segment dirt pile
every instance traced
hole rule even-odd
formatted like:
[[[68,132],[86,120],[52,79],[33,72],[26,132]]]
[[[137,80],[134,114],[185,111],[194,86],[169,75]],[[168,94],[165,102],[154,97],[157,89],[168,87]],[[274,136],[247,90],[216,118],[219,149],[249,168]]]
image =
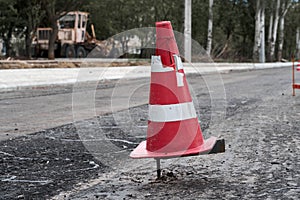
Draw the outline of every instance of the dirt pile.
[[[107,66],[113,67],[118,66],[116,67],[125,66],[134,66],[145,65],[149,65],[149,61],[147,60],[130,60],[127,59],[123,60],[95,60],[91,61],[87,60],[77,60],[79,61],[73,60],[68,61],[62,60],[64,61],[50,60],[1,60],[0,63],[0,69],[22,69],[41,68],[69,68],[90,67],[109,67]]]

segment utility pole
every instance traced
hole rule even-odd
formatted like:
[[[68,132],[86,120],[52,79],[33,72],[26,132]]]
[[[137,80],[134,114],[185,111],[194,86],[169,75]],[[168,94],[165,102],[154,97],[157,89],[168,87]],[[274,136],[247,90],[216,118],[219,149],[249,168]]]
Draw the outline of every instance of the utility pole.
[[[185,0],[185,9],[184,26],[184,58],[189,62],[191,62],[191,57],[192,44],[191,40],[192,40],[191,34],[192,26],[191,19],[192,21],[192,12],[191,8],[192,0]]]
[[[207,44],[206,51],[208,56],[210,56],[211,52],[212,43],[212,39],[213,23],[213,0],[209,0],[209,9],[208,26],[207,40]]]

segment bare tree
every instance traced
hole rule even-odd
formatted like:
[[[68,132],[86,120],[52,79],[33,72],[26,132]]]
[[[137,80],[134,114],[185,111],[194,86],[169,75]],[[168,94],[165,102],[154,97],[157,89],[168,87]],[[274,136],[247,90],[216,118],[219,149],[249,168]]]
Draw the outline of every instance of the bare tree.
[[[275,16],[273,26],[274,24],[273,29],[271,41],[269,44],[270,45],[269,48],[269,53],[268,51],[269,55],[270,61],[274,61],[275,49],[276,41],[277,37],[277,33],[279,17],[280,1],[281,0],[277,0],[275,11]]]
[[[259,52],[259,59],[260,63],[264,63],[265,61],[265,1],[262,1],[261,4],[261,15],[260,22],[261,20],[260,27],[260,34],[261,44]]]
[[[275,13],[271,12],[270,15],[269,23],[268,38],[267,42],[268,46],[267,52],[268,52],[267,56],[268,56],[267,58],[269,62],[271,60],[270,53],[271,49],[272,35],[274,34],[272,34],[274,18],[274,14]],[[271,10],[273,11],[274,1],[272,0],[271,3],[270,8],[271,6]]]
[[[265,44],[264,46],[265,40],[265,30],[264,32],[265,27],[264,23],[265,23],[264,1],[260,0],[257,0],[256,8],[255,23],[255,34],[254,38],[253,57],[253,61],[255,62],[259,61],[260,62],[265,62],[265,58],[264,54],[265,50]]]
[[[296,58],[298,58],[299,60],[300,56],[300,28],[298,25],[296,32]]]
[[[278,56],[277,54],[278,61],[281,61],[282,59],[282,54],[284,39],[284,29],[285,17],[287,13],[288,10],[292,4],[291,5],[291,1],[289,1],[287,5],[285,4],[287,3],[283,2],[282,7],[282,12],[280,18],[279,32],[279,36],[278,40],[279,38],[278,51]]]

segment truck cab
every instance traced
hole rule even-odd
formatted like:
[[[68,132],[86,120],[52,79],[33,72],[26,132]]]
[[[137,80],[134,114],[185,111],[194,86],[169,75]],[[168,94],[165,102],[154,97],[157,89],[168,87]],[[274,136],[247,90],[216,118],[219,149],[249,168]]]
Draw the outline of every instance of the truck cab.
[[[89,36],[86,31],[89,13],[85,12],[77,11],[72,11],[64,15],[57,21],[58,29],[58,33],[57,38],[55,43],[55,47],[56,55],[63,57],[71,58],[80,57],[78,58],[86,57],[87,53],[91,50],[96,46],[95,41],[88,38]],[[39,55],[42,52],[47,52],[49,47],[49,42],[50,34],[53,28],[37,28],[36,45],[36,49]]]
[[[65,15],[58,20],[58,28],[59,26],[58,39],[63,43],[67,43],[71,44],[78,43],[83,43],[85,40],[86,28],[88,16],[88,13],[84,12],[76,11],[72,12],[70,12],[66,15]]]

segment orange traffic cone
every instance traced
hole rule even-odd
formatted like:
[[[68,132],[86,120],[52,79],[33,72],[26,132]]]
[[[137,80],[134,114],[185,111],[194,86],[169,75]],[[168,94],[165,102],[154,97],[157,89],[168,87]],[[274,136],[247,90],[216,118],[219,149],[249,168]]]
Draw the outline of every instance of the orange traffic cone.
[[[131,158],[154,158],[158,160],[163,158],[167,158],[212,153],[225,152],[225,147],[224,140],[218,140],[214,137],[204,140],[189,90],[178,49],[170,21],[156,22],[156,56],[152,56],[151,63],[151,78],[149,102],[149,114],[147,136],[147,140],[139,144],[130,155]],[[160,175],[160,163],[158,163],[158,178]]]
[[[300,71],[300,60],[298,60],[297,66],[296,70],[299,71]]]

